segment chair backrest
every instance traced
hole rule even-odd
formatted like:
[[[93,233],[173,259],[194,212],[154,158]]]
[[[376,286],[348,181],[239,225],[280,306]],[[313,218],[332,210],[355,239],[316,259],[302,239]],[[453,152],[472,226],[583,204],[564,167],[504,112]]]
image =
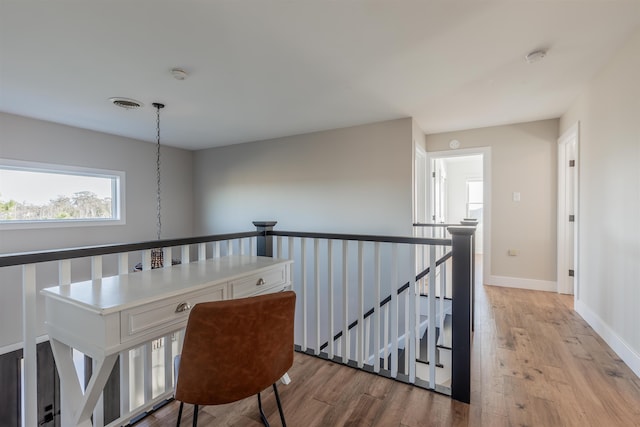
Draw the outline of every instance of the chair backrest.
[[[292,366],[294,346],[293,340],[295,303],[296,296],[293,290],[254,297],[196,304],[191,311],[186,329],[177,382],[175,398],[180,401],[193,404],[210,405],[229,403],[254,395],[276,382]]]

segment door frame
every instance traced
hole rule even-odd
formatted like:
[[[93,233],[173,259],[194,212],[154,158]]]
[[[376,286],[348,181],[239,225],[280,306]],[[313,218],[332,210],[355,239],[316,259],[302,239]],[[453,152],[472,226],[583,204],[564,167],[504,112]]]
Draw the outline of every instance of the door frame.
[[[413,223],[422,223],[427,222],[428,210],[428,202],[426,199],[429,190],[424,188],[428,185],[428,178],[427,173],[428,169],[427,162],[427,153],[424,148],[414,143],[414,158],[413,201]]]
[[[579,297],[579,226],[580,222],[579,207],[579,121],[564,132],[558,140],[558,185],[557,218],[557,293],[573,294],[576,301]],[[574,215],[573,230],[573,236],[571,237],[568,219],[568,215]],[[573,251],[573,267],[571,266],[567,255],[569,251]],[[568,270],[572,267],[574,272],[573,280],[569,279]],[[574,168],[569,165],[570,159],[575,161]],[[571,180],[566,179],[571,176]]]
[[[432,214],[432,205],[431,185],[433,160],[442,158],[446,158],[466,156],[481,155],[483,160],[483,221],[482,274],[483,283],[488,283],[491,275],[491,199],[491,147],[474,147],[472,148],[427,152],[427,162],[429,183],[426,187],[427,197],[426,197],[429,208],[427,214],[429,220]]]

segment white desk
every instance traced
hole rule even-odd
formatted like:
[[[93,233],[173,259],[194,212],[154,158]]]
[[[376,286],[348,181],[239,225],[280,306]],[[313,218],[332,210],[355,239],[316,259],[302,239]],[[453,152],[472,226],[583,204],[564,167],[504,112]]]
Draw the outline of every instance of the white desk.
[[[91,426],[91,415],[120,352],[185,328],[190,308],[199,302],[237,298],[284,290],[291,285],[291,261],[251,256],[230,256],[151,270],[48,288],[41,291],[45,298],[47,330],[60,376],[62,399],[63,420],[70,425]],[[94,364],[93,374],[84,395],[71,358],[73,348],[93,358]]]

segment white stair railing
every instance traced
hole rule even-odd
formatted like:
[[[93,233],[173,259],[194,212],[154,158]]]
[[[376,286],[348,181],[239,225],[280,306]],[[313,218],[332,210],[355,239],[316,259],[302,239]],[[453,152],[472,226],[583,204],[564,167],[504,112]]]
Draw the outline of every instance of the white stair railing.
[[[333,360],[412,383],[417,380],[416,360],[419,356],[421,324],[420,298],[418,288],[423,284],[416,280],[416,259],[418,252],[428,259],[424,263],[431,271],[429,280],[420,279],[430,283],[430,295],[437,295],[442,291],[434,278],[437,270],[444,269],[444,264],[436,266],[436,255],[444,253],[444,249],[434,246],[371,239],[345,238],[335,235],[278,232],[273,242],[275,256],[294,260],[294,289],[298,294],[295,342],[299,351]],[[436,360],[436,331],[443,322],[441,298],[432,298],[429,309],[428,326],[433,333],[428,334],[429,360]],[[436,389],[435,362],[427,378],[420,378],[428,381],[427,388]],[[404,291],[397,292],[400,284],[405,284]],[[442,383],[438,389],[446,392],[446,386]],[[389,300],[380,306],[385,294]],[[445,273],[438,273],[438,279],[446,277]],[[449,242],[442,240],[443,246]]]

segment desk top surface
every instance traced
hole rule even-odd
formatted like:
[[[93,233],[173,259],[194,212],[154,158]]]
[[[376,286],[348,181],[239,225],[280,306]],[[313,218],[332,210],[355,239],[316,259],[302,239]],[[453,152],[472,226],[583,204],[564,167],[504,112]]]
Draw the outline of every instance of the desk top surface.
[[[235,255],[176,265],[171,267],[137,272],[46,288],[41,291],[44,296],[64,301],[104,315],[124,310],[136,306],[198,290],[253,273],[259,273],[280,264],[288,264],[293,261],[266,257]]]

